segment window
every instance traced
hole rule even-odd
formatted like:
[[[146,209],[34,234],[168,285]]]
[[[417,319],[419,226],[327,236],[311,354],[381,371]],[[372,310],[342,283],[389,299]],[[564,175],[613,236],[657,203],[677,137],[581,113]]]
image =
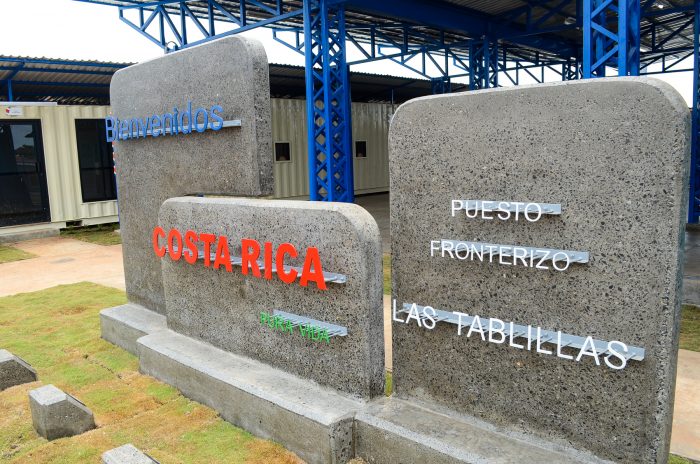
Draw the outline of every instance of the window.
[[[366,158],[367,156],[367,142],[365,141],[356,141],[355,144],[355,154],[356,158]]]
[[[291,150],[289,142],[275,142],[275,162],[287,162],[291,161]]]
[[[82,197],[83,202],[90,202],[112,200],[117,199],[116,186],[113,165],[113,154],[112,145],[106,141],[106,132],[105,121],[101,119],[80,119],[75,121]]]

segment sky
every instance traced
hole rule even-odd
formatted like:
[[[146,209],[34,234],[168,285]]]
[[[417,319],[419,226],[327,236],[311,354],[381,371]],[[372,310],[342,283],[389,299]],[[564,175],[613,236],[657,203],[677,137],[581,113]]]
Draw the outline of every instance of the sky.
[[[118,8],[67,0],[0,0],[0,54],[69,59],[85,59],[106,61],[135,62],[151,59],[163,55],[162,49],[149,41],[118,18]],[[264,28],[245,31],[242,35],[260,40],[265,47],[270,62],[303,66],[304,62],[302,55],[273,40],[271,30]],[[420,77],[395,63],[384,61],[352,66],[351,70],[356,71],[412,77]],[[682,94],[690,106],[692,101],[692,73],[678,73],[655,76],[670,83]],[[352,60],[359,56],[359,52],[348,48],[348,59]]]

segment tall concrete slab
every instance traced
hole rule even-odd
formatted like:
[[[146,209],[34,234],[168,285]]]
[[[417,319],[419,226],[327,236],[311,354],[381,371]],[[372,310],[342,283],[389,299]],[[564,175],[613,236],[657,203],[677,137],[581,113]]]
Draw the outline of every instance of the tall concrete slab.
[[[232,198],[207,198],[183,197],[168,200],[161,206],[159,221],[162,231],[155,244],[161,254],[168,326],[171,330],[206,342],[226,351],[247,357],[353,396],[366,399],[383,394],[384,374],[381,245],[377,224],[368,212],[356,205],[350,204]],[[211,234],[209,248],[205,249],[204,234]],[[188,235],[193,249],[188,250]],[[195,248],[200,257],[195,262]]]
[[[683,235],[688,193],[690,112],[680,95],[664,82],[643,78],[624,78],[500,89],[422,98],[405,103],[396,112],[389,132],[393,295],[397,302],[393,333],[394,395],[403,401],[434,402],[447,409],[488,423],[503,431],[569,445],[603,459],[624,462],[666,462],[669,445],[678,338]],[[577,253],[539,262],[547,249]],[[533,257],[520,255],[526,247],[534,248]],[[425,305],[447,313],[423,312]],[[517,221],[515,215],[516,202],[523,202]]]
[[[147,127],[152,116],[187,112],[190,103],[193,114],[199,107],[208,110],[216,104],[222,108],[216,113],[224,122],[240,121],[240,126],[200,132],[194,129],[188,134],[152,136],[160,131],[155,124],[152,129],[140,128],[142,136],[118,141],[115,145],[121,228],[125,267],[126,289],[130,301],[161,313],[165,312],[160,264],[151,252],[151,237],[161,203],[170,197],[204,193],[255,196],[271,195],[273,187],[268,63],[264,49],[259,42],[241,37],[229,37],[177,52],[118,71],[112,79],[110,93],[113,116],[127,125],[116,127],[122,135],[139,131],[127,122],[142,119]],[[201,129],[205,126],[202,113],[196,116]],[[160,119],[165,124],[172,123],[166,119]]]

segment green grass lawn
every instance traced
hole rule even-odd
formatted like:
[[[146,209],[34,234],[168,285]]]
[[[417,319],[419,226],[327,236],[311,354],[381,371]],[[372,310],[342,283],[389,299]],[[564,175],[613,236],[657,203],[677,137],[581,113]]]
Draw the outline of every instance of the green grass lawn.
[[[682,310],[682,314],[680,336],[680,348],[683,349],[695,351],[700,351],[700,307],[691,305],[683,305]]]
[[[214,411],[179,394],[176,389],[138,373],[138,360],[125,351],[100,339],[98,314],[101,309],[125,303],[126,299],[122,291],[88,283],[54,287],[46,290],[0,298],[0,346],[23,358],[38,371],[40,381],[7,389],[0,394],[0,462],[70,464],[99,463],[102,452],[130,442],[163,464],[210,463],[300,463],[298,458],[277,444],[256,438],[224,421]],[[50,383],[77,397],[94,412],[98,428],[78,436],[49,442],[37,436],[32,427],[27,394],[29,390]]]
[[[61,230],[61,236],[63,237],[72,238],[100,245],[112,245],[121,244],[121,235],[114,231],[120,227],[118,223],[98,225],[65,229]]]
[[[28,259],[36,257],[36,255],[19,249],[11,246],[0,245],[0,264],[16,261]]]

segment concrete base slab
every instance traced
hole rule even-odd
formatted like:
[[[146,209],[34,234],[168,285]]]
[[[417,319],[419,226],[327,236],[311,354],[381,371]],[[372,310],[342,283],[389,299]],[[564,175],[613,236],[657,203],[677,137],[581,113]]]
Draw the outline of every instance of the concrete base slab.
[[[4,390],[13,386],[33,382],[37,380],[37,375],[36,370],[23,360],[6,350],[0,348],[0,391]]]
[[[391,464],[428,463],[435,464],[460,463],[479,464],[488,462],[501,464],[545,462],[552,463],[598,463],[607,462],[561,445],[549,443],[529,437],[497,430],[492,426],[471,418],[455,415],[433,405],[419,404],[391,397],[373,401],[363,410],[358,412],[355,419],[356,455],[371,463]]]
[[[158,464],[157,462],[144,453],[139,450],[131,444],[127,444],[106,452],[102,456],[102,464]]]
[[[128,303],[120,306],[106,309],[100,312],[100,321],[102,338],[118,346],[137,356],[137,340],[141,337],[158,331],[167,329],[166,317],[137,304]]]
[[[80,434],[96,427],[93,414],[85,405],[72,396],[64,392],[53,385],[47,385],[29,392],[30,407],[33,425],[38,434],[48,440],[53,440]]]
[[[353,458],[353,415],[364,403],[259,362],[232,354],[168,330],[162,330],[140,338],[137,343],[141,371],[176,387],[186,396],[216,409],[225,420],[243,428],[257,436],[277,441],[309,463],[344,463]]]

